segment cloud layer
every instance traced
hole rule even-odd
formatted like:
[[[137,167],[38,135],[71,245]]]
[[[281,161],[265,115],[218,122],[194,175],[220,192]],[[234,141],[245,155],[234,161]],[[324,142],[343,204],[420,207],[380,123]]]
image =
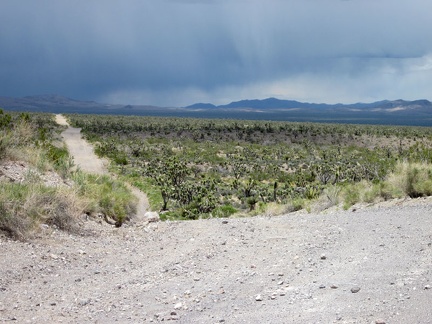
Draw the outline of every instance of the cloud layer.
[[[201,101],[219,104],[246,98],[263,98],[271,96],[313,102],[348,102],[388,99],[432,99],[432,21],[430,17],[432,2],[427,0],[398,1],[386,0],[272,0],[268,1],[248,0],[153,0],[105,1],[2,0],[0,16],[3,26],[0,30],[0,96],[21,96],[46,93],[55,93],[77,98],[109,102],[181,106]]]

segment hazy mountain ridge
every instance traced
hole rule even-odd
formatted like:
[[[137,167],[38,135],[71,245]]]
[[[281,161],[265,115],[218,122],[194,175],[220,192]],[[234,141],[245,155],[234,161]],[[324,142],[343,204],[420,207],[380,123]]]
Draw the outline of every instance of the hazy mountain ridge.
[[[275,98],[268,98],[266,99],[242,100],[229,103],[230,104],[216,106],[209,103],[203,104],[199,103],[184,107],[187,108],[241,108],[266,109],[297,109],[301,108],[312,109],[380,109],[384,110],[388,109],[399,108],[411,109],[418,108],[430,108],[432,114],[432,103],[426,99],[422,99],[413,101],[407,101],[400,99],[391,101],[389,100],[385,100],[369,103],[364,103],[344,104],[340,103],[336,104],[314,103],[301,102],[292,100],[282,100]]]
[[[198,103],[185,107],[162,107],[145,105],[115,104],[100,103],[93,101],[85,101],[73,99],[58,95],[37,95],[20,98],[0,97],[0,107],[7,110],[37,112],[64,113],[99,114],[138,115],[182,117],[270,120],[308,122],[320,122],[405,125],[432,126],[432,104],[429,100],[423,99],[408,101],[400,99],[396,100],[385,100],[369,103],[339,104],[313,103],[301,102],[293,100],[282,100],[275,98],[244,100],[232,102],[224,105],[216,105],[209,103]]]

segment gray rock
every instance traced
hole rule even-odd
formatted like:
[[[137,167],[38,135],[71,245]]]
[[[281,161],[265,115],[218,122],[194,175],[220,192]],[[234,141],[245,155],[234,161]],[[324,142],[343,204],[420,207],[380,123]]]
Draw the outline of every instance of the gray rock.
[[[156,222],[160,221],[160,217],[158,212],[151,211],[144,213],[144,217],[148,220],[147,221],[151,223],[152,222]]]
[[[362,289],[360,287],[356,286],[354,287],[352,287],[351,290],[352,293],[357,293]]]

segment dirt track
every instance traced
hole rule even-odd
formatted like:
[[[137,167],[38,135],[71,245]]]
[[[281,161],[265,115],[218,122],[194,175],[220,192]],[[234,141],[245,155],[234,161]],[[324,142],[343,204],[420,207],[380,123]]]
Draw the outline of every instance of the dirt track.
[[[134,323],[172,321],[181,323],[432,323],[432,199],[418,199],[365,208],[357,207],[356,211],[337,211],[327,214],[298,213],[275,217],[258,217],[243,219],[215,219],[186,222],[168,222],[129,226],[117,229],[90,221],[84,222],[84,227],[93,234],[85,236],[70,235],[47,227],[41,238],[29,243],[22,243],[0,238],[0,321],[14,321],[18,323]]]
[[[68,124],[64,116],[60,115],[56,115],[56,120],[58,124],[63,125],[69,126],[66,130],[61,134],[67,146],[70,153],[74,158],[74,161],[78,167],[82,170],[86,172],[98,174],[103,174],[107,172],[107,171],[102,160],[97,157],[94,153],[93,148],[90,144],[83,140],[81,136],[80,129],[71,127]]]
[[[81,137],[81,129],[70,127],[67,121],[63,115],[56,115],[56,120],[58,124],[68,126],[68,127],[62,134],[63,139],[65,142],[71,155],[74,159],[74,163],[82,170],[89,173],[100,174],[108,174],[107,169],[103,160],[99,159],[95,154],[92,146]],[[133,194],[138,197],[139,200],[137,208],[137,214],[134,221],[139,221],[144,219],[144,213],[148,210],[149,204],[146,195],[136,188],[131,187]]]

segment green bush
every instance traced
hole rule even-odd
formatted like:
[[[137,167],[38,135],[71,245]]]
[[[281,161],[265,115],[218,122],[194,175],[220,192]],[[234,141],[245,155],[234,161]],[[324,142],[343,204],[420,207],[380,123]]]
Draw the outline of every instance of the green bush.
[[[350,184],[345,187],[343,191],[344,201],[343,208],[346,209],[359,202],[360,202],[361,194],[360,196],[361,185],[359,184]]]
[[[221,218],[225,218],[230,216],[236,213],[238,210],[231,205],[230,204],[227,204],[219,206],[212,211],[212,215],[215,217]]]
[[[101,213],[115,220],[117,226],[121,226],[122,223],[136,213],[137,199],[126,186],[123,182],[113,179],[106,175],[98,175],[88,174],[78,171],[71,176],[74,182],[78,193],[82,198],[87,200],[86,212],[91,213]]]

